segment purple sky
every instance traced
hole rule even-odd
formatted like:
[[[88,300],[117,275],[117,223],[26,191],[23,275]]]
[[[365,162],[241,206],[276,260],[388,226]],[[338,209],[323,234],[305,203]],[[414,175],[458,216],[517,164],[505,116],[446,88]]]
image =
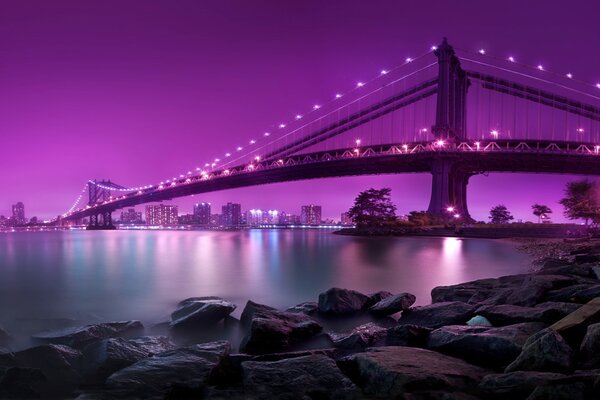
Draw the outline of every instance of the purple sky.
[[[547,69],[563,73],[570,71],[583,81],[598,82],[600,78],[597,26],[600,4],[592,1],[463,1],[459,2],[369,1],[225,1],[168,0],[143,1],[113,0],[91,1],[0,0],[0,214],[8,214],[11,203],[24,201],[28,216],[50,217],[68,210],[86,180],[108,178],[127,186],[146,185],[187,170],[256,136],[268,127],[352,87],[357,80],[368,79],[382,69],[398,65],[408,56],[419,55],[446,35],[454,46],[473,50],[483,47],[500,58],[511,54],[532,65],[542,62]],[[218,206],[227,201],[240,201],[243,208],[277,208],[296,213],[302,203],[322,203],[324,217],[337,217],[349,207],[357,192],[371,186],[390,186],[400,213],[428,207],[430,175],[414,174],[307,181],[225,191],[177,200],[186,213],[194,202],[209,201]],[[562,210],[556,203],[569,176],[500,174],[472,177],[468,192],[471,215],[485,220],[491,206],[503,201],[517,218],[533,220],[529,207],[535,202],[545,202],[555,210],[555,220],[562,220]]]

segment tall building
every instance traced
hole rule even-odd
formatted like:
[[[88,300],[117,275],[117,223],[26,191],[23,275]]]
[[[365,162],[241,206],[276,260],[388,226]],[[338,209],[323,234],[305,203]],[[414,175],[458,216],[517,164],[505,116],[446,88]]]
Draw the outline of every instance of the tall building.
[[[196,203],[193,207],[193,211],[195,222],[201,225],[210,225],[211,221],[211,203],[201,202],[203,203]]]
[[[259,225],[263,223],[263,211],[259,209],[251,209],[246,212],[246,221],[247,225],[251,226],[255,226]]]
[[[222,206],[222,225],[227,226],[240,226],[242,223],[241,204],[237,203],[228,203]]]
[[[142,216],[142,212],[137,212],[134,208],[130,208],[125,211],[121,211],[120,221],[121,223],[130,224],[139,224],[143,223]]]
[[[167,205],[161,204],[159,205],[147,205],[145,210],[146,216],[146,224],[154,226],[173,225],[178,224],[178,207],[174,205]]]
[[[22,202],[18,202],[12,206],[12,215],[13,223],[16,225],[24,225],[28,222],[25,218],[25,214],[24,205]]]
[[[301,224],[306,225],[319,225],[321,222],[321,206],[310,204],[312,205],[301,206],[301,213],[300,220]]]

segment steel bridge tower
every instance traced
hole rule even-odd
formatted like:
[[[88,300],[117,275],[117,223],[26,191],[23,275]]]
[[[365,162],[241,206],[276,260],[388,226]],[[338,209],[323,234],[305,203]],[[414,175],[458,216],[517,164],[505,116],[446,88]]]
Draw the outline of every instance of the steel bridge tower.
[[[88,204],[90,207],[101,204],[112,199],[111,190],[118,189],[123,189],[123,187],[114,183],[109,180],[105,180],[99,181],[95,180],[88,182]],[[116,229],[112,220],[112,210],[91,214],[87,229],[90,230],[111,230]]]

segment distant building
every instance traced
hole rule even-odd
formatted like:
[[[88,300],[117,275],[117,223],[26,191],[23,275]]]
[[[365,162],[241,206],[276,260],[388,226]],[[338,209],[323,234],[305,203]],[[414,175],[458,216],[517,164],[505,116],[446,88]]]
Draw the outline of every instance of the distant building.
[[[24,204],[21,202],[19,202],[12,206],[12,216],[13,224],[16,225],[25,225],[27,222],[25,215]]]
[[[321,222],[321,206],[315,205],[307,205],[301,207],[301,213],[300,220],[301,224],[306,225],[319,225]]]
[[[184,225],[189,225],[196,224],[196,219],[195,214],[186,214],[178,216],[178,223]]]
[[[4,227],[8,225],[8,220],[4,215],[0,215],[0,227]]]
[[[174,205],[167,205],[162,204],[158,205],[147,205],[145,209],[146,219],[146,224],[149,225],[155,226],[174,225],[178,224],[178,207]]]
[[[221,224],[222,218],[221,214],[211,214],[211,216],[210,225],[215,226],[220,226]]]
[[[241,204],[237,203],[228,203],[222,206],[222,217],[221,224],[225,226],[238,226],[242,225]]]
[[[352,219],[347,212],[341,214],[341,224],[345,226],[354,225],[354,223]]]
[[[142,212],[137,212],[134,208],[130,208],[125,211],[122,211],[121,214],[120,218],[120,222],[124,224],[142,224],[143,222],[142,216]]]
[[[211,225],[211,203],[201,202],[203,203],[196,203],[193,208],[193,212],[195,223],[202,225]]]
[[[259,225],[263,223],[263,211],[259,209],[251,209],[246,212],[246,224],[250,226],[255,226]]]

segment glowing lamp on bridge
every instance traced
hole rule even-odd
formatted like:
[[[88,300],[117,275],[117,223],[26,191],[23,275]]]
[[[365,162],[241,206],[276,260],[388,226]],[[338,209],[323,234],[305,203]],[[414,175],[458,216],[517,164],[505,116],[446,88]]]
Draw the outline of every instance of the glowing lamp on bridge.
[[[455,208],[452,206],[448,206],[446,209],[446,211],[450,213],[454,212]]]
[[[538,70],[543,71],[544,71],[544,69],[543,65],[539,64],[537,67]]]
[[[476,142],[474,143],[475,145],[477,150],[481,149],[480,148],[480,142]]]
[[[172,182],[171,185],[172,186],[176,186],[176,182]]]
[[[364,87],[364,83],[362,82],[358,82],[357,85],[358,88],[362,87],[363,85]]]
[[[359,149],[354,149],[354,153],[357,155],[359,155]]]
[[[567,78],[572,79],[573,77],[574,76],[570,73],[567,73],[566,76]]]
[[[359,146],[361,142],[361,139],[356,139],[355,141],[357,146]]]
[[[338,99],[342,97],[342,95],[338,93],[338,94],[335,95],[335,98]]]
[[[314,105],[313,108],[313,110],[317,110],[321,108],[321,106],[319,105]]]
[[[255,159],[256,161],[260,161],[261,157],[260,159],[260,156],[256,156]]]
[[[243,148],[239,146],[238,146],[236,150],[239,151],[241,151]]]
[[[295,116],[296,121],[297,120],[298,120],[302,118],[302,115],[298,114]]]
[[[264,135],[265,137],[269,137],[270,135],[270,133],[269,132],[265,132]]]
[[[437,46],[431,46],[431,51],[433,51],[437,50]]]
[[[478,51],[481,55],[485,55],[486,53],[485,49],[481,49]]]
[[[256,141],[252,139],[252,141],[251,139],[249,143],[251,144],[251,145],[256,143]]]
[[[595,152],[597,155],[600,151],[600,145],[596,145],[595,148]]]
[[[230,173],[230,172],[228,169],[223,171],[224,175],[229,175]]]
[[[287,126],[283,123],[281,123],[280,125],[279,123],[279,128],[284,128]]]
[[[579,133],[584,133],[584,129],[582,128],[578,128],[576,131]]]
[[[211,165],[212,168],[213,166],[213,169],[216,165],[216,164],[214,161]]]
[[[209,167],[211,165],[209,163],[205,163],[205,167]]]
[[[595,87],[596,85],[596,88],[599,88],[600,90],[600,83],[596,83]]]
[[[499,135],[499,131],[497,130],[493,130],[490,132],[491,136],[492,136],[496,139],[497,139]]]
[[[381,70],[381,75],[385,75],[389,72],[388,71],[384,69],[385,70]]]
[[[283,159],[279,159],[278,162],[278,163],[283,164],[284,163]]]
[[[406,63],[409,63],[413,61],[414,60],[410,57],[407,57],[405,60]]]
[[[443,140],[439,140],[434,143],[439,147],[443,147],[445,145],[445,141]]]
[[[508,59],[508,61],[513,62],[515,62],[515,58],[511,56],[509,56]]]
[[[253,166],[252,164],[248,166],[248,168],[251,172],[252,171],[255,169],[254,164]]]
[[[403,146],[402,144],[402,149],[406,152],[408,152],[408,145],[404,144]]]
[[[159,185],[158,189],[163,189],[164,187],[162,183],[161,185]]]
[[[136,193],[140,195],[143,193],[143,192],[141,190]]]
[[[460,218],[460,214],[454,214],[454,218],[457,219],[459,219]]]

